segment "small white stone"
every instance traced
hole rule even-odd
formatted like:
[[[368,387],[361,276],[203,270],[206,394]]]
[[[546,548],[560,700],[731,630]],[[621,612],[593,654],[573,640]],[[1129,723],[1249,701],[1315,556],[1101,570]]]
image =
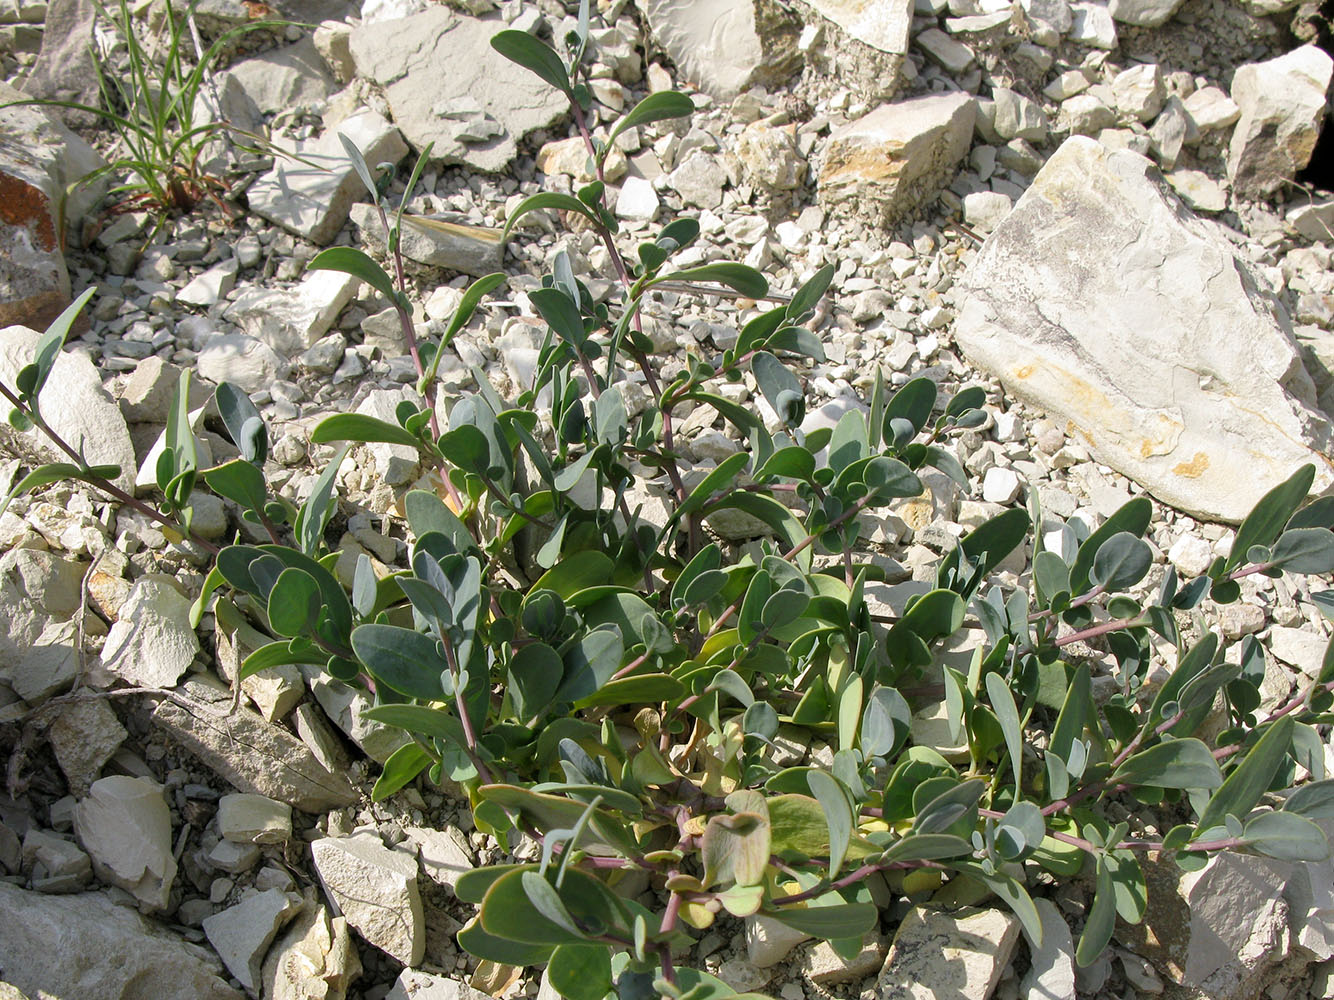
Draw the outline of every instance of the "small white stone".
[[[291,806],[260,795],[239,793],[226,795],[220,799],[217,815],[219,830],[225,839],[240,843],[274,844],[286,842],[292,835]]]
[[[643,178],[635,177],[627,177],[622,185],[615,204],[615,214],[620,218],[633,221],[650,221],[655,218],[659,209],[659,199],[651,183]]]
[[[1198,536],[1187,534],[1179,538],[1171,547],[1168,553],[1168,559],[1174,565],[1181,576],[1188,580],[1203,575],[1207,570],[1213,558],[1212,550],[1210,544]]]
[[[998,466],[994,466],[985,473],[982,494],[985,501],[990,503],[1007,504],[1011,502],[1018,496],[1021,486],[1021,481],[1018,475],[1012,470]]]

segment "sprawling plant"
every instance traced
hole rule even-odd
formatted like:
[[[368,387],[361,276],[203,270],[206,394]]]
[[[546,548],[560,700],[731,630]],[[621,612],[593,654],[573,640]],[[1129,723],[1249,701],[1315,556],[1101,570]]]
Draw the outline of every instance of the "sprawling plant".
[[[1205,576],[1182,582],[1169,567],[1159,588],[1148,590],[1150,500],[1134,498],[1092,532],[1076,519],[1045,535],[1035,498],[976,527],[939,561],[933,585],[891,616],[872,614],[865,592],[884,576],[867,554],[862,516],[923,492],[919,473],[929,465],[970,489],[949,442],[987,419],[977,386],[942,401],[932,380],[915,378],[890,395],[877,377],[868,412],[847,411],[832,428],[804,432],[806,360],[824,357],[807,323],[832,280],[829,266],[741,327],[735,346],[710,359],[692,355],[674,378],[662,379],[639,321],[644,302],[664,287],[773,302],[764,276],[738,263],[672,264],[700,233],[696,222],[679,218],[626,254],[600,178],[573,195],[536,193],[510,214],[505,235],[530,211],[555,208],[599,236],[620,286],[607,302],[597,301],[561,253],[529,298],[547,327],[532,386],[505,401],[478,371],[475,390],[438,406],[437,367],[446,347],[504,275],[474,281],[439,340],[417,341],[396,244],[403,208],[384,205],[386,183],[350,148],[388,232],[396,277],[356,248],[328,248],[309,265],[356,274],[398,309],[425,404],[401,403],[395,423],[344,413],[323,420],[311,440],[342,445],[301,506],[271,494],[263,472],[269,432],[247,396],[223,384],[218,408],[241,457],[212,469],[197,470],[183,384],[156,474],[166,502],[148,514],[184,535],[196,480],[233,502],[271,541],[222,547],[197,606],[250,622],[272,639],[244,658],[241,677],[279,664],[316,664],[375,699],[366,716],[412,736],[387,762],[373,793],[383,799],[423,774],[465,788],[477,827],[533,861],[481,867],[458,880],[457,895],[479,909],[457,939],[476,958],[510,967],[545,965],[551,985],[571,1000],[730,996],[723,983],[672,958],[719,916],[766,917],[856,954],[888,897],[965,881],[1013,909],[1033,943],[1042,935],[1031,887],[1087,874],[1096,884],[1076,955],[1086,965],[1108,946],[1117,917],[1134,924],[1146,911],[1142,853],[1161,852],[1190,870],[1224,849],[1298,860],[1325,857],[1329,845],[1313,819],[1334,817],[1334,783],[1325,777],[1320,727],[1331,722],[1334,651],[1304,688],[1269,705],[1263,701],[1264,650],[1249,636],[1230,659],[1201,610],[1240,599],[1242,577],[1334,571],[1334,497],[1306,503],[1315,470],[1304,466],[1264,497]],[[362,554],[349,589],[340,584],[326,537],[339,465],[359,441],[414,447],[438,484],[402,497],[411,543],[408,566],[380,578]],[[608,149],[624,128],[690,115],[690,100],[673,92],[648,96],[597,142],[587,128],[583,21],[564,58],[528,34],[501,31],[493,45],[567,94],[597,177]],[[682,462],[675,426],[689,408],[711,405],[749,445],[702,473]],[[19,423],[47,430],[37,399],[69,322],[56,324],[13,389],[1,386]],[[115,489],[57,436],[72,462],[33,470],[14,493],[70,476]],[[777,418],[777,431],[719,390],[750,375]],[[914,711],[944,702],[949,747],[915,741]],[[717,516],[750,518],[758,544],[735,548],[709,533]],[[1149,829],[1110,819],[1108,806],[1121,801],[1148,808],[1159,821]],[[652,401],[632,419],[624,386],[641,377]],[[646,477],[664,483],[658,516],[648,514]],[[646,876],[661,905],[643,906],[636,871]],[[1334,616],[1334,590],[1311,598]]]

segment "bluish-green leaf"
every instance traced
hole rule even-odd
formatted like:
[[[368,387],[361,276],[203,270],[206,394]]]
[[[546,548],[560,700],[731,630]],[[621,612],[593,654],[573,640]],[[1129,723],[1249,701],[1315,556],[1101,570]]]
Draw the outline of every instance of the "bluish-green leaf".
[[[768,282],[761,273],[746,265],[732,262],[716,262],[684,269],[661,277],[650,284],[657,284],[663,281],[716,282],[732,289],[742,295],[752,298],[763,298],[768,292]]]
[[[351,636],[353,649],[372,676],[402,694],[424,700],[437,701],[445,697],[440,678],[442,672],[448,668],[447,662],[439,652],[435,640],[421,633],[391,625],[367,624],[354,629]]]
[[[1334,531],[1324,527],[1286,529],[1272,548],[1270,558],[1274,565],[1292,573],[1305,574],[1325,574],[1334,571]]]
[[[811,792],[820,804],[828,824],[830,849],[828,870],[831,877],[836,877],[841,868],[851,841],[854,825],[852,811],[842,785],[827,772],[812,769],[806,776]]]
[[[1110,943],[1116,920],[1115,896],[1111,873],[1104,855],[1100,855],[1098,860],[1096,885],[1093,902],[1076,949],[1076,961],[1080,967],[1087,968],[1098,958]]]
[[[990,703],[1000,724],[1010,759],[1016,789],[1020,788],[1020,778],[1022,767],[1022,738],[1019,715],[1013,696],[1006,682],[998,673],[990,672],[985,676],[985,683]]]
[[[1101,586],[1108,592],[1127,589],[1140,581],[1147,573],[1152,563],[1152,550],[1142,539],[1129,532],[1120,532],[1105,540],[1096,552],[1089,575],[1090,582]]]
[[[1111,781],[1135,785],[1182,789],[1215,789],[1222,785],[1223,778],[1216,761],[1206,745],[1198,739],[1186,738],[1165,741],[1135,754],[1123,762],[1112,775]]]
[[[1323,830],[1311,820],[1292,811],[1261,813],[1245,823],[1243,836],[1251,849],[1280,860],[1318,862],[1329,858],[1330,846]]]
[[[1291,745],[1294,720],[1291,716],[1286,716],[1271,724],[1237,767],[1227,777],[1212,797],[1200,818],[1199,830],[1204,831],[1223,824],[1225,817],[1232,816],[1243,818],[1255,807],[1270,784],[1276,771],[1286,756]]]
[[[410,742],[396,749],[386,761],[383,768],[372,789],[372,801],[377,802],[389,797],[407,785],[423,770],[432,763],[432,757],[416,742]]]
[[[673,91],[660,91],[648,95],[618,121],[607,138],[604,148],[610,148],[621,133],[630,128],[649,124],[660,121],[690,116],[694,114],[695,108],[692,100],[684,94]]]
[[[368,284],[395,304],[399,301],[399,296],[391,278],[378,263],[361,250],[346,246],[327,247],[307,263],[307,270],[333,270],[351,275]]]
[[[1279,538],[1284,528],[1307,496],[1314,481],[1315,465],[1307,464],[1298,469],[1289,479],[1270,490],[1256,505],[1238,528],[1225,568],[1231,570],[1243,562],[1252,546],[1272,546]]]
[[[493,49],[511,61],[534,73],[547,83],[568,96],[572,94],[570,78],[565,65],[558,54],[548,45],[523,30],[503,30],[492,36],[490,43]]]
[[[417,447],[421,444],[417,438],[400,425],[383,421],[365,414],[353,413],[339,413],[325,418],[311,431],[310,439],[312,443],[328,443],[338,441],[350,441],[360,443],[380,442]]]
[[[867,903],[847,903],[827,906],[794,906],[776,907],[763,912],[792,928],[815,937],[826,939],[835,939],[861,936],[873,928],[878,921],[879,911],[874,905]]]

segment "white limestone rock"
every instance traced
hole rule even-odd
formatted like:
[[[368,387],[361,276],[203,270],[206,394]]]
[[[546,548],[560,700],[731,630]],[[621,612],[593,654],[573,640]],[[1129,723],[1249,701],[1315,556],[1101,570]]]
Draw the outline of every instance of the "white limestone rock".
[[[235,905],[204,919],[202,927],[209,941],[231,973],[252,996],[260,996],[261,969],[267,951],[278,932],[301,908],[301,900],[275,888],[251,895]]]
[[[529,71],[513,63],[490,47],[491,35],[509,26],[500,20],[483,20],[459,15],[443,5],[432,5],[422,12],[401,19],[368,24],[353,30],[348,45],[358,75],[382,87],[398,128],[418,152],[432,142],[432,159],[449,164],[461,163],[486,172],[502,171],[517,153],[517,143],[530,132],[557,124],[569,110],[565,97]]]
[[[988,1000],[1014,952],[1020,932],[1019,920],[1010,912],[993,909],[964,909],[952,913],[915,906],[905,917],[896,933],[875,991],[882,1000],[935,1000],[944,996],[966,997],[970,1000]]]
[[[833,131],[827,144],[819,178],[819,199],[825,206],[859,207],[871,210],[888,225],[935,195],[950,182],[960,161],[966,156],[971,141],[977,104],[969,94],[953,93],[915,98],[886,105]]]
[[[1334,58],[1313,45],[1305,45],[1272,60],[1239,66],[1232,77],[1231,96],[1241,112],[1229,146],[1227,169],[1236,193],[1259,198],[1274,193],[1309,163],[1327,111],[1326,96],[1334,69]]]
[[[261,795],[235,793],[221,796],[218,803],[217,819],[219,831],[225,839],[238,843],[279,844],[290,840],[292,833],[291,805]]]
[[[648,0],[644,11],[651,32],[681,72],[682,78],[719,100],[730,100],[753,85],[773,85],[788,76],[799,63],[796,26],[767,23],[757,0]]]
[[[417,882],[418,866],[416,860],[404,853],[386,848],[375,834],[364,833],[351,837],[318,839],[311,846],[314,863],[322,885],[355,930],[368,942],[409,967],[421,962],[425,948],[425,923]]]
[[[112,481],[123,490],[133,493],[136,465],[134,449],[125,420],[117,404],[103,387],[100,374],[87,353],[75,350],[62,350],[57,356],[48,379],[39,397],[42,414],[54,431],[76,450],[80,450],[90,464],[109,464],[119,466],[120,472]],[[32,362],[40,333],[23,326],[9,326],[0,330],[0,382],[13,387],[20,369]],[[69,455],[53,446],[41,433],[18,433],[6,423],[0,425],[0,441],[8,455],[34,455],[44,462],[69,462]]]
[[[30,997],[95,998],[99,1000],[144,1000],[146,988],[154,1000],[242,1000],[243,995],[221,979],[221,966],[210,951],[190,944],[126,906],[116,905],[104,892],[50,895],[27,891],[0,880],[0,966],[4,971],[4,980]]]
[[[1087,138],[1073,137],[1053,155],[1011,213],[984,244],[963,283],[964,296],[953,334],[971,362],[999,376],[1010,392],[1069,424],[1100,460],[1138,482],[1164,502],[1201,517],[1238,522],[1267,490],[1308,461],[1317,466],[1317,490],[1332,482],[1330,422],[1315,407],[1315,388],[1304,368],[1286,318],[1265,295],[1260,281],[1217,228],[1194,217],[1157,180],[1151,161],[1130,152],[1112,151]]]
[[[75,827],[80,841],[91,857],[98,877],[130,892],[148,909],[166,909],[177,866],[173,854],[171,818],[163,793],[163,787],[150,779],[114,775],[94,781],[87,797],[79,802],[75,814]]]
[[[249,208],[261,216],[321,246],[330,243],[346,221],[354,200],[365,194],[365,185],[358,175],[340,139],[342,135],[356,145],[369,165],[385,162],[395,164],[407,154],[408,148],[398,130],[374,111],[364,111],[341,122],[313,141],[298,143],[292,151],[301,159],[278,157],[272,169],[254,182],[247,192]]]
[[[281,358],[292,357],[308,349],[328,331],[339,314],[356,294],[361,282],[351,275],[331,270],[318,270],[307,273],[295,287],[275,291],[257,285],[244,289],[229,306],[223,316],[241,327],[246,333],[264,342]]]
[[[112,627],[102,653],[101,666],[123,679],[140,687],[173,687],[189,667],[201,648],[195,633],[190,626],[190,603],[166,576],[150,574],[141,577],[133,584],[121,610],[119,619]]]

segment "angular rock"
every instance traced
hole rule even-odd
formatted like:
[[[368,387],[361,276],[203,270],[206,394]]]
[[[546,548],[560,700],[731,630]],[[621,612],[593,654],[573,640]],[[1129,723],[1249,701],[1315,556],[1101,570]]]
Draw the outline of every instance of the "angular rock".
[[[916,98],[884,106],[835,130],[829,138],[819,178],[819,198],[828,206],[850,203],[873,211],[886,225],[898,220],[950,183],[958,164],[968,152],[977,106],[971,95],[956,93]]]
[[[1147,122],[1155,117],[1162,108],[1167,95],[1160,67],[1152,62],[1125,69],[1113,78],[1111,85],[1118,109],[1142,122]]]
[[[565,97],[533,74],[502,57],[489,46],[491,36],[507,26],[502,22],[463,17],[442,6],[433,6],[423,12],[398,20],[366,25],[353,31],[349,46],[358,74],[383,88],[396,124],[413,148],[419,151],[432,142],[432,159],[450,164],[461,163],[489,172],[499,172],[515,157],[518,142],[534,130],[555,125],[568,111]]]
[[[1311,678],[1316,678],[1321,672],[1324,654],[1328,641],[1325,637],[1308,629],[1293,628],[1275,625],[1271,628],[1268,635],[1268,648],[1276,658],[1298,669]]]
[[[914,6],[912,0],[881,0],[871,3],[860,0],[804,0],[805,4],[817,13],[840,27],[853,38],[882,52],[902,56],[907,53]]]
[[[113,625],[103,650],[101,665],[126,681],[141,687],[172,687],[189,668],[200,648],[195,632],[190,626],[190,603],[167,577],[149,573],[134,583],[121,609],[120,619]]]
[[[1229,96],[1217,87],[1208,86],[1199,89],[1184,99],[1183,104],[1199,132],[1203,132],[1228,127],[1236,123],[1240,117],[1242,111]]]
[[[796,947],[811,936],[767,916],[756,915],[745,918],[745,931],[746,957],[749,963],[757,968],[763,969],[774,965],[786,958]]]
[[[99,108],[101,100],[94,53],[94,26],[98,9],[92,0],[52,0],[46,13],[42,43],[37,61],[24,85],[27,93],[34,97],[82,104]],[[86,126],[96,122],[96,117],[86,112],[64,109],[59,114],[68,123]]]
[[[360,974],[362,968],[346,919],[341,916],[331,918],[327,909],[315,902],[312,891],[308,896],[302,909],[279,941],[271,947],[262,967],[263,994],[266,1000],[344,1000],[347,990]]]
[[[650,222],[657,216],[660,206],[660,201],[652,184],[643,178],[631,176],[625,179],[615,200],[614,209],[617,217],[634,222]]]
[[[22,866],[29,874],[34,889],[47,893],[80,891],[92,878],[91,858],[71,841],[33,827],[28,830],[22,842]]]
[[[308,274],[293,288],[276,291],[256,285],[242,291],[233,301],[224,314],[227,319],[236,323],[250,335],[264,342],[282,357],[290,357],[306,350],[324,335],[344,308],[356,294],[361,282],[353,276],[333,270],[318,270]]]
[[[773,191],[787,191],[799,188],[805,180],[807,166],[797,149],[794,126],[775,127],[757,121],[749,125],[736,137],[734,150],[741,163],[744,179],[757,187]]]
[[[1121,22],[1142,27],[1157,27],[1169,20],[1181,5],[1184,0],[1110,0],[1108,8],[1113,19]]]
[[[921,32],[914,40],[917,46],[950,74],[960,74],[967,70],[974,61],[974,53],[969,47],[951,37],[939,29],[933,27]]]
[[[1195,218],[1157,182],[1151,162],[1131,152],[1109,150],[1092,140],[1074,136],[1050,159],[1005,221],[990,235],[964,281],[965,296],[954,330],[958,344],[975,364],[996,374],[1013,394],[1071,424],[1100,460],[1138,482],[1165,503],[1201,517],[1238,522],[1269,488],[1305,462],[1316,463],[1318,489],[1331,482],[1330,424],[1314,407],[1314,389],[1284,317],[1265,300],[1258,279],[1216,228]]]
[[[1103,130],[1115,126],[1117,119],[1115,111],[1092,93],[1080,93],[1064,101],[1061,105],[1060,116],[1071,134],[1078,135],[1096,136]]]
[[[69,686],[80,672],[79,658],[75,648],[77,641],[77,629],[73,621],[48,622],[22,657],[11,685],[15,694],[31,705],[41,702]]]
[[[1231,97],[1242,112],[1232,136],[1227,161],[1228,174],[1236,193],[1257,198],[1274,193],[1309,163],[1327,111],[1326,96],[1334,69],[1334,58],[1313,45],[1304,45],[1273,60],[1239,66],[1232,77]]]
[[[90,786],[98,777],[102,768],[119,747],[128,734],[106,699],[95,698],[73,702],[61,710],[51,724],[48,735],[58,763],[66,777],[71,793],[77,797],[86,795]]]
[[[400,250],[405,258],[427,266],[443,268],[479,277],[500,270],[502,250],[500,239],[501,231],[493,228],[474,226],[436,218],[405,215],[400,236]],[[384,235],[378,212],[372,204],[358,203],[351,208],[351,220],[359,229],[362,242],[378,255],[385,252]]]
[[[683,78],[718,100],[730,100],[751,86],[777,84],[792,74],[801,59],[796,45],[801,25],[760,0],[649,0],[644,11],[652,33],[681,72]]]
[[[386,485],[395,486],[406,484],[414,479],[421,462],[420,453],[412,447],[387,443],[377,443],[369,446],[374,457],[377,475]],[[358,406],[355,412],[389,422],[396,422],[395,412],[398,404],[406,399],[416,401],[410,390],[377,389],[368,394]]]
[[[127,492],[134,492],[134,477],[137,466],[133,444],[118,406],[104,389],[97,369],[87,354],[80,351],[60,351],[40,397],[42,414],[54,431],[76,450],[81,449],[89,464],[110,464],[119,466],[121,472],[111,481]],[[23,326],[9,326],[0,330],[0,382],[13,387],[19,369],[31,362],[40,334]],[[0,442],[9,454],[32,456],[43,462],[68,462],[69,456],[48,442],[42,433],[15,433],[6,422],[0,430]]]
[[[253,996],[260,996],[261,968],[267,951],[278,932],[302,907],[301,900],[278,889],[270,889],[245,898],[241,903],[219,912],[203,920],[202,927],[210,943],[234,977]]]
[[[723,189],[727,182],[726,173],[716,157],[700,150],[694,150],[679,163],[669,176],[669,184],[681,197],[684,204],[712,210],[720,207],[723,197]]]
[[[1038,898],[1034,901],[1041,921],[1042,941],[1040,948],[1030,950],[1030,966],[1020,985],[1021,994],[1036,1000],[1078,1000],[1074,959],[1075,947],[1069,926],[1055,905],[1047,899]]]
[[[1047,136],[1048,120],[1040,105],[1010,89],[997,87],[992,89],[995,108],[993,123],[996,133],[1003,139],[1008,140],[1018,138],[1042,142]]]
[[[396,164],[407,154],[408,149],[397,129],[376,112],[364,111],[345,120],[314,141],[300,143],[291,151],[302,159],[278,158],[271,170],[256,180],[247,191],[250,210],[321,246],[330,243],[347,220],[349,211],[355,199],[365,194],[365,187],[339,139],[344,136],[357,146],[369,166],[385,162]]]
[[[63,255],[63,236],[66,220],[77,221],[92,203],[85,193],[66,196],[71,184],[102,165],[102,159],[92,148],[37,107],[0,108],[0,326],[20,324],[41,329],[53,321],[70,301],[70,283]],[[0,82],[0,104],[28,96]]]
[[[804,977],[819,988],[848,983],[856,983],[876,974],[883,965],[885,950],[877,935],[870,935],[864,940],[862,949],[850,959],[845,959],[837,953],[828,941],[819,942],[808,949],[801,963],[801,970]]]
[[[459,981],[445,977],[411,969],[405,969],[385,996],[385,1000],[484,1000],[486,995]]]
[[[291,805],[258,795],[241,793],[225,795],[219,799],[217,818],[219,831],[225,839],[238,843],[277,844],[286,842],[292,835]]]
[[[1096,48],[1110,50],[1117,46],[1118,41],[1115,23],[1107,5],[1099,2],[1080,2],[1070,4],[1072,20],[1068,38],[1072,41]]]
[[[1286,220],[1297,232],[1307,239],[1324,243],[1334,242],[1334,200],[1328,199],[1307,205],[1303,205],[1293,209],[1286,214]]]
[[[1152,963],[1169,979],[1217,1000],[1242,1000],[1262,994],[1265,974],[1286,956],[1289,937],[1289,905],[1284,895],[1290,865],[1270,859],[1220,851],[1201,871],[1182,875],[1171,861],[1149,862],[1145,867],[1149,902],[1143,923],[1121,934],[1122,943]]]
[[[137,365],[120,393],[119,402],[120,408],[128,423],[152,423],[165,424],[168,420],[173,397],[177,389],[182,369],[154,355],[145,359]]]
[[[363,712],[373,706],[373,701],[363,692],[331,678],[318,667],[308,668],[303,672],[316,700],[329,718],[355,744],[374,760],[383,764],[393,752],[411,739],[404,732],[364,718]]]
[[[417,845],[419,860],[422,870],[431,880],[452,890],[459,877],[476,866],[467,837],[454,827],[438,830],[416,827],[406,827],[405,832],[410,840]]]
[[[212,267],[193,279],[177,293],[175,301],[206,308],[214,305],[229,294],[235,285],[235,281],[239,268],[239,263],[234,257]]]
[[[214,334],[205,341],[196,361],[196,370],[201,377],[215,383],[231,382],[250,395],[272,386],[284,368],[284,361],[269,345],[253,337],[242,334]]]
[[[875,991],[880,1000],[935,1000],[940,997],[966,997],[970,1000],[988,1000],[1012,956],[1020,933],[1019,920],[1010,913],[992,909],[966,909],[952,913],[915,907],[905,917],[896,933]]]
[[[344,775],[331,773],[318,763],[307,748],[285,730],[264,721],[259,715],[242,707],[231,713],[227,692],[196,681],[187,681],[182,690],[200,705],[189,709],[164,698],[152,711],[153,720],[175,740],[202,759],[212,769],[241,791],[259,794],[290,804],[304,812],[317,813],[350,804],[357,794]]]
[[[163,787],[150,779],[115,775],[94,781],[87,797],[79,802],[75,814],[75,827],[81,842],[91,857],[99,877],[130,892],[144,905],[153,909],[163,909],[168,905],[170,890],[177,866],[173,856],[171,816],[163,795]]]
[[[322,884],[352,927],[369,943],[409,966],[417,965],[423,957],[425,946],[425,929],[422,905],[417,885],[417,862],[409,855],[386,848],[375,834],[361,834],[353,837],[320,839],[311,844],[313,861]]]
[[[289,110],[299,106],[322,105],[334,90],[335,82],[313,40],[307,36],[293,44],[269,51],[230,66],[226,73],[238,81],[243,91],[263,114],[273,114]]]
[[[95,998],[99,1000],[143,1000],[149,987],[153,1000],[241,1000],[243,995],[218,978],[222,968],[210,952],[189,944],[125,906],[114,905],[103,892],[51,897],[0,882],[0,955],[5,980],[31,996]]]

